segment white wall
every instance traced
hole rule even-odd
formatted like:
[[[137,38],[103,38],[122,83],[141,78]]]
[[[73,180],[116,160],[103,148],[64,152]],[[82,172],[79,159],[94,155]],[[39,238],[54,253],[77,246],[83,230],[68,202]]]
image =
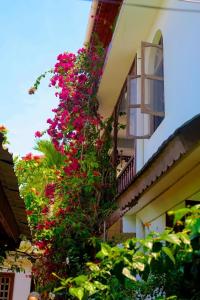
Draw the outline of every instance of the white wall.
[[[158,232],[163,232],[166,226],[166,215],[164,214],[160,216],[154,220],[152,220],[150,224],[148,224],[150,225],[145,227],[145,235],[146,235],[153,231]]]
[[[164,65],[165,87],[165,118],[150,139],[142,140],[137,140],[137,170],[139,170],[142,166],[141,162],[145,163],[157,150],[164,140],[165,140],[179,127],[184,123],[200,112],[200,60],[199,56],[200,52],[200,13],[195,13],[172,11],[161,11],[156,20],[146,41],[152,42],[156,32],[160,29],[163,35],[164,51]],[[200,5],[196,4],[183,4],[178,1],[166,1],[166,6],[170,7],[179,8],[196,9],[200,10]]]
[[[136,237],[139,238],[144,238],[145,236],[145,232],[143,223],[141,219],[141,218],[136,215]]]
[[[125,215],[122,220],[123,224],[123,233],[135,233],[136,231],[136,218],[135,214],[131,214],[133,215]]]
[[[13,300],[27,300],[28,296],[30,292],[31,279],[30,277],[31,273],[29,272],[25,272],[27,273],[15,273],[14,287],[13,294]]]

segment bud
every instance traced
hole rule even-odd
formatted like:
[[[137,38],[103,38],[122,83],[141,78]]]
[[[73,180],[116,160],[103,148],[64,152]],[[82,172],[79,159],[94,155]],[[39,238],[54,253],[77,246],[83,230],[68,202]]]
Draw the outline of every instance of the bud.
[[[28,92],[30,95],[34,94],[36,90],[36,88],[35,87],[31,87]]]

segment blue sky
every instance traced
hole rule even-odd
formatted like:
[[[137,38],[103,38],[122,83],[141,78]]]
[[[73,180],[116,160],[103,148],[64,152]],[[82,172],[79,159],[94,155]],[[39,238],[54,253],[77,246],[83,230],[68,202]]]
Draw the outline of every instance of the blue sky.
[[[54,64],[59,53],[66,51],[75,51],[82,46],[84,41],[91,3],[90,1],[72,0],[7,0],[0,2],[0,33],[1,37],[0,50],[0,88],[1,92],[0,101],[0,123],[6,126],[9,130],[10,150],[15,154],[23,155],[28,152],[31,152],[34,145],[34,131],[46,128],[46,119],[52,115],[51,111],[57,104],[53,89],[48,88],[48,81],[46,80],[42,83],[38,92],[32,96],[28,95],[28,90],[33,84],[38,75],[51,68]]]

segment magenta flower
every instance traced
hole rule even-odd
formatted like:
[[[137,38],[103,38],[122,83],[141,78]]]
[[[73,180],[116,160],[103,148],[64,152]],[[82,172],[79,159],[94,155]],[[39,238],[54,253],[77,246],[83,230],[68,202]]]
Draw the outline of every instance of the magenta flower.
[[[49,198],[50,199],[54,198],[55,188],[55,184],[54,183],[51,183],[47,184],[47,185],[45,189],[45,197]]]
[[[37,131],[36,130],[35,135],[36,138],[40,138],[42,135],[43,134],[39,131]]]

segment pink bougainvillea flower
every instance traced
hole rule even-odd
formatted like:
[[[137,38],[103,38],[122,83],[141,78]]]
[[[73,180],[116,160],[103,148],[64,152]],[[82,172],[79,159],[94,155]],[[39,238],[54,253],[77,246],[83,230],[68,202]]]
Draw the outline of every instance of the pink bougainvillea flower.
[[[81,74],[80,76],[79,74],[78,81],[81,83],[85,83],[87,80],[87,76],[85,74]]]
[[[38,138],[39,138],[43,135],[40,131],[36,131],[35,133],[35,137]]]
[[[46,221],[44,224],[44,229],[49,229],[55,225],[56,223],[56,221],[54,220],[50,221]]]
[[[36,243],[35,241],[35,246],[39,248],[40,250],[44,249],[47,245],[47,242],[45,241],[37,241]]]
[[[78,50],[78,54],[86,53],[86,48],[81,48]]]
[[[74,114],[75,113],[76,113],[80,111],[80,107],[76,105],[75,105],[72,110]]]
[[[42,214],[45,214],[49,212],[49,209],[46,205],[41,211]]]
[[[78,160],[79,159],[73,158],[72,157],[72,161],[69,165],[69,166],[64,167],[64,169],[63,169],[66,175],[70,176],[71,174],[78,170],[80,166]]]
[[[99,140],[96,141],[96,145],[98,149],[101,148],[102,144],[103,146],[103,141],[99,139]]]
[[[45,192],[45,197],[46,197],[50,199],[54,198],[55,188],[55,184],[54,183],[50,183],[46,185]]]
[[[53,122],[49,117],[47,120],[48,125],[49,124],[53,124]]]
[[[39,230],[43,230],[44,229],[44,225],[42,224],[37,224],[36,229]]]

